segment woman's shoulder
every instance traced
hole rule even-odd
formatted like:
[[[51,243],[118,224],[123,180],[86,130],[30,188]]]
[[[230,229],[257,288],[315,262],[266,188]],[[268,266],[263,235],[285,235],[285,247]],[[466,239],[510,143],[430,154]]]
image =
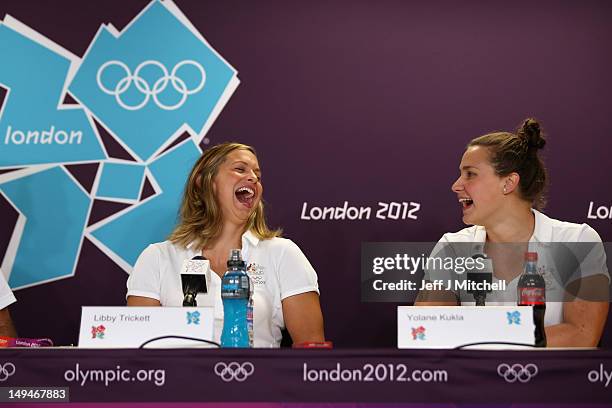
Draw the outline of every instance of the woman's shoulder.
[[[188,255],[189,249],[182,246],[176,244],[168,240],[160,242],[149,244],[141,253],[141,257],[150,257],[154,256],[162,259],[166,259],[170,260],[176,258],[184,259]]]
[[[303,261],[306,257],[306,256],[299,246],[292,240],[287,238],[274,237],[274,238],[265,239],[260,241],[257,249],[274,261],[272,262],[291,262],[297,260]]]
[[[279,237],[269,238],[260,240],[259,245],[263,249],[271,251],[280,253],[290,249],[300,248],[291,239]]]
[[[539,238],[549,242],[601,242],[601,238],[595,229],[585,223],[576,223],[558,220],[550,217],[540,212],[534,211],[536,215],[537,234]]]

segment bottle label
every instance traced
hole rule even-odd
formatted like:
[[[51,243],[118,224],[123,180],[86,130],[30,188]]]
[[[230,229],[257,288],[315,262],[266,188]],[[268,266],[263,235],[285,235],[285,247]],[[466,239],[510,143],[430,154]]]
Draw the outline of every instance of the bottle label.
[[[246,273],[242,276],[241,277],[241,287],[242,289],[246,289],[248,291],[250,288],[248,274],[247,276]]]
[[[546,303],[545,296],[545,288],[535,287],[524,287],[518,289],[519,300],[518,305],[543,305]]]

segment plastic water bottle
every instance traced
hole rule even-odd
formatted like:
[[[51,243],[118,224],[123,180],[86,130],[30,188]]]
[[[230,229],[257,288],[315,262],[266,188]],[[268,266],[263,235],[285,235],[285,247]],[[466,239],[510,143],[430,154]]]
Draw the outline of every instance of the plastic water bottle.
[[[255,287],[253,280],[249,274],[250,290],[249,297],[249,301],[247,307],[247,324],[249,339],[249,347],[252,348],[254,347],[254,327],[253,312],[254,300],[253,298]],[[249,271],[249,268],[247,268],[247,275]]]
[[[232,249],[227,263],[228,269],[222,278],[221,293],[224,310],[224,320],[221,338],[221,347],[247,348],[250,346],[248,324],[247,318],[250,293],[250,280],[246,272],[245,263],[242,258],[240,249]]]
[[[252,348],[254,347],[254,337],[253,314],[253,304],[254,306],[253,297],[253,290],[251,290],[251,291],[247,308],[247,324],[249,340],[249,347]],[[252,282],[251,283],[251,288],[254,289]]]
[[[533,315],[535,327],[535,345],[538,347],[546,347],[546,336],[544,327],[544,323],[546,304],[546,288],[544,278],[538,273],[537,268],[538,255],[537,252],[525,252],[525,264],[524,271],[519,279],[517,287],[517,302],[519,306],[533,306]]]

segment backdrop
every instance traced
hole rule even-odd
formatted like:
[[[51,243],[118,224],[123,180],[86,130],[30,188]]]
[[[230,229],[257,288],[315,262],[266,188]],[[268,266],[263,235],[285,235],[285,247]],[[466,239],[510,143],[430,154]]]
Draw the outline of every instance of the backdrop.
[[[555,218],[592,225],[606,242],[612,239],[610,135],[612,5],[605,1],[444,1],[422,2],[392,1],[178,1],[174,2],[108,0],[94,3],[73,0],[39,1],[4,0],[0,8],[0,154],[0,256],[3,270],[19,301],[10,308],[21,337],[52,337],[57,344],[76,344],[81,305],[124,305],[127,272],[146,243],[163,240],[172,227],[187,170],[201,151],[211,144],[234,140],[255,146],[260,157],[269,222],[300,246],[318,272],[327,337],[339,347],[395,347],[396,304],[360,302],[360,256],[362,241],[436,241],[443,233],[463,228],[460,209],[451,189],[465,145],[472,138],[493,130],[514,130],[528,115],[540,119],[548,138],[545,154],[551,182],[547,214]],[[363,207],[361,218],[321,219],[324,207]],[[612,346],[612,328],[608,325],[603,345]]]

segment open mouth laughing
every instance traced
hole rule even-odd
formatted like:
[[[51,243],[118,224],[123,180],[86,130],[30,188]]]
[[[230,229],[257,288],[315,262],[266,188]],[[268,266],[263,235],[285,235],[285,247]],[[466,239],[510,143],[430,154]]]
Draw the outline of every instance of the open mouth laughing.
[[[248,208],[252,208],[255,201],[256,196],[255,191],[252,187],[242,186],[235,191],[235,195],[237,200]]]
[[[464,197],[466,198],[460,198],[459,200],[460,205],[461,203],[462,208],[464,211],[473,207],[473,200],[470,198]]]

